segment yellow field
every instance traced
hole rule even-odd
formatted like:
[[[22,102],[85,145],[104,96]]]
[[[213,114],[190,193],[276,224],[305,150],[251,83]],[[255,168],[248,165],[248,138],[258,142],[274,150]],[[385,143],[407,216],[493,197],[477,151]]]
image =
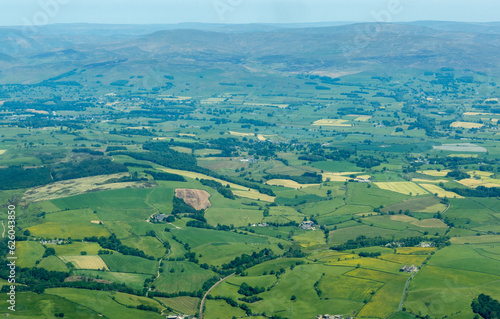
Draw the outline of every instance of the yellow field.
[[[442,221],[438,219],[433,219],[427,219],[419,220],[412,222],[412,224],[419,227],[428,228],[448,228],[448,226]]]
[[[276,104],[258,103],[251,103],[245,102],[244,105],[251,106],[268,106],[282,108],[286,108],[290,105],[288,104]]]
[[[297,189],[313,186],[318,186],[321,184],[301,184],[297,182],[292,180],[282,179],[274,179],[267,181],[265,184],[277,186],[282,186]]]
[[[27,109],[25,110],[31,113],[40,114],[49,114],[49,112],[47,111],[41,110],[31,109]]]
[[[195,134],[179,133],[178,136],[181,137],[194,137],[197,135]]]
[[[468,171],[467,173],[471,175],[477,175],[483,177],[488,177],[494,174],[493,172],[474,171]]]
[[[259,141],[265,141],[274,135],[268,135],[258,134],[257,137]]]
[[[126,127],[126,129],[132,129],[139,130],[146,129],[150,129],[153,127],[149,126],[139,126],[135,127],[131,126],[133,127]]]
[[[469,116],[484,115],[493,115],[493,113],[489,113],[477,112],[466,112],[462,114],[464,115],[462,116]]]
[[[418,173],[420,173],[431,176],[443,177],[447,175],[450,171],[451,170],[439,170],[441,171],[433,170],[426,170],[422,171],[418,171]]]
[[[476,158],[479,156],[476,154],[451,154],[446,157],[451,157],[468,158]]]
[[[414,178],[413,177],[412,182],[416,182],[433,183],[439,183],[441,182],[445,183],[449,181],[447,180],[442,179],[440,180],[430,180],[424,179]]]
[[[349,127],[353,125],[349,124],[344,124],[349,121],[348,120],[336,119],[322,119],[314,122],[312,125],[321,126],[330,126]]]
[[[454,122],[449,126],[456,128],[469,128],[467,129],[474,128],[480,128],[484,126],[483,124],[468,122]]]
[[[119,174],[103,175],[69,180],[52,183],[44,186],[41,186],[30,189],[24,194],[23,198],[24,200],[34,202],[44,200],[50,200],[59,198],[72,196],[88,192],[89,191],[97,191],[127,188],[146,188],[148,185],[143,182],[132,182],[112,183],[106,184],[105,182],[111,179],[123,177],[128,175],[128,173],[117,173]]]
[[[459,198],[463,198],[463,197],[453,192],[446,191],[440,187],[436,185],[430,184],[420,184],[420,185],[431,193],[434,194],[438,193],[437,194],[438,197]]]
[[[494,101],[499,102],[499,99],[497,98],[489,98],[487,99],[483,102],[487,102]]]
[[[202,104],[211,104],[220,103],[226,101],[226,98],[208,98],[199,102]]]
[[[4,154],[7,150],[0,150],[0,155]]]
[[[366,180],[371,178],[371,175],[360,175],[355,177],[358,179],[366,179]]]
[[[236,184],[215,178],[202,174],[188,171],[180,170],[165,168],[161,168],[163,171],[174,174],[182,175],[182,176],[194,179],[198,178],[199,179],[207,179],[216,181],[222,183],[224,186],[229,184],[231,188],[237,191],[233,190],[233,193],[238,196],[253,199],[258,199],[270,202],[274,202],[275,197],[263,194],[254,189],[252,189]]]
[[[410,216],[404,215],[392,215],[391,214],[390,219],[396,221],[407,222],[412,223],[417,221],[419,220],[415,218]]]
[[[436,250],[436,248],[430,247],[401,247],[396,249],[397,254],[426,254],[431,253],[431,252]]]
[[[251,133],[242,133],[238,132],[230,131],[230,135],[238,136],[242,137],[249,136],[255,136],[255,134]]]
[[[482,178],[478,180],[474,178],[468,178],[470,179],[465,179],[458,181],[457,182],[465,186],[475,188],[479,186],[492,187],[500,187],[500,180],[498,179],[486,178]]]
[[[182,101],[189,100],[192,98],[190,97],[179,96],[175,97],[172,96],[168,97],[162,98],[163,100],[168,101]]]
[[[412,182],[377,182],[373,184],[376,184],[379,188],[403,194],[410,195],[410,194],[413,196],[427,194],[427,191],[423,189],[419,186],[416,184]]]
[[[356,175],[362,173],[360,172],[343,172],[341,173],[322,173],[323,181],[325,181],[328,179],[330,179],[330,181],[347,181],[351,179],[350,175]]]
[[[257,191],[251,190],[253,191],[242,191],[236,190],[238,191],[233,191],[233,194],[240,197],[243,197],[251,199],[258,199],[262,201],[270,202],[274,202],[275,198],[275,197],[260,193]]]
[[[428,213],[433,213],[442,212],[448,207],[443,204],[439,203],[431,206],[426,207],[425,209],[421,210],[421,212]]]
[[[94,269],[96,270],[104,268],[108,270],[109,270],[107,266],[100,256],[90,256],[86,255],[88,256],[60,256],[59,258],[65,263],[71,262],[77,269]]]
[[[353,120],[356,121],[365,122],[372,118],[372,116],[360,116],[355,119]]]
[[[380,257],[379,258],[404,265],[411,265],[420,266],[424,262],[427,257],[427,255],[420,255],[400,254],[385,254]]]

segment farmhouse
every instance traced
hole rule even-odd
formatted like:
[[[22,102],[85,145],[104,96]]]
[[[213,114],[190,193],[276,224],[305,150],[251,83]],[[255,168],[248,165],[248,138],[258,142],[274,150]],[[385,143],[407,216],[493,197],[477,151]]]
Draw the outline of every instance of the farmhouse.
[[[315,224],[313,221],[302,221],[302,222],[300,226],[302,229],[307,230],[314,230],[316,225]]]
[[[166,221],[166,220],[169,215],[161,214],[156,214],[152,216],[151,220],[153,223],[157,223]]]
[[[433,243],[429,242],[423,242],[419,243],[416,247],[421,247],[426,248],[433,247]]]
[[[411,273],[418,271],[418,267],[414,266],[416,265],[406,266],[407,265],[403,266],[400,270],[400,272],[404,272]]]

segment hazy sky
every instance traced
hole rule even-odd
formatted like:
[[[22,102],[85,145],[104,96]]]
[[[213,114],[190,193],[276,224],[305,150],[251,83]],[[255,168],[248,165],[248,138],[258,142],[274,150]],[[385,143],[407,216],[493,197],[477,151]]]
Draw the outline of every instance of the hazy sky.
[[[91,23],[135,24],[159,23],[163,24],[187,22],[232,23],[278,23],[311,22],[354,21],[358,22],[434,20],[486,22],[487,21],[499,21],[500,1],[496,0],[332,0],[133,0],[0,0],[0,25],[13,25],[86,22]]]

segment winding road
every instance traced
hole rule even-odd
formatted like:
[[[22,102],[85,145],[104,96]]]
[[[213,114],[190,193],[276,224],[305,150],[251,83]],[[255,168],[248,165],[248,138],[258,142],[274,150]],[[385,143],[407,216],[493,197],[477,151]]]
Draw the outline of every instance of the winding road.
[[[199,315],[199,319],[203,319],[203,310],[206,299],[210,292],[219,284],[229,278],[236,274],[234,273],[232,273],[232,274],[224,278],[223,278],[216,283],[207,291],[203,297],[202,302],[201,300]]]

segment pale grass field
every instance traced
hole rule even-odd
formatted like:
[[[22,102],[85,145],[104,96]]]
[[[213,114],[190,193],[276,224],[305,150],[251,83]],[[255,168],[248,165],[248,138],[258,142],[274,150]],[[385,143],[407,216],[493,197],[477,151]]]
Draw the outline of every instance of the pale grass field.
[[[321,184],[301,184],[297,182],[292,180],[282,179],[274,179],[267,181],[265,184],[277,186],[282,186],[297,189],[313,186],[318,186]]]
[[[230,131],[230,135],[238,136],[240,137],[251,136],[255,136],[255,134],[251,133],[242,133],[238,132]]]
[[[117,189],[128,188],[145,188],[148,186],[143,182],[132,182],[112,183],[106,184],[105,182],[110,179],[123,177],[128,175],[128,173],[117,173],[117,174],[94,176],[57,182],[42,186],[32,188],[24,193],[23,200],[32,202],[49,200],[82,194],[91,191],[97,191]]]
[[[100,256],[90,256],[86,255],[88,256],[59,256],[60,259],[65,263],[71,262],[77,269],[94,269],[96,270],[104,268],[107,270],[109,270],[106,264],[102,259]]]
[[[427,191],[416,184],[412,182],[377,182],[373,184],[375,184],[380,188],[382,189],[391,191],[403,194],[415,196],[420,195],[427,194],[428,192]]]
[[[424,220],[419,220],[412,222],[412,224],[419,227],[428,228],[448,228],[448,226],[442,221],[438,219],[422,219]]]
[[[415,218],[410,216],[404,215],[392,215],[391,214],[390,219],[395,221],[406,222],[411,223],[416,222],[419,220]]]
[[[456,128],[469,128],[467,129],[474,128],[480,128],[484,126],[483,124],[477,123],[467,122],[463,122],[457,121],[459,122],[454,122],[449,126]]]
[[[352,126],[351,124],[347,124],[345,123],[349,121],[348,120],[336,119],[322,119],[314,122],[312,125],[319,126],[333,126],[344,127],[348,127]]]
[[[436,185],[430,184],[420,184],[420,185],[431,193],[434,194],[438,193],[437,194],[438,197],[459,198],[463,198],[463,197],[453,192],[447,191]]]
[[[447,175],[450,171],[451,170],[443,170],[439,171],[435,170],[425,170],[423,171],[418,171],[418,173],[419,173],[431,176],[439,177],[443,177]]]

